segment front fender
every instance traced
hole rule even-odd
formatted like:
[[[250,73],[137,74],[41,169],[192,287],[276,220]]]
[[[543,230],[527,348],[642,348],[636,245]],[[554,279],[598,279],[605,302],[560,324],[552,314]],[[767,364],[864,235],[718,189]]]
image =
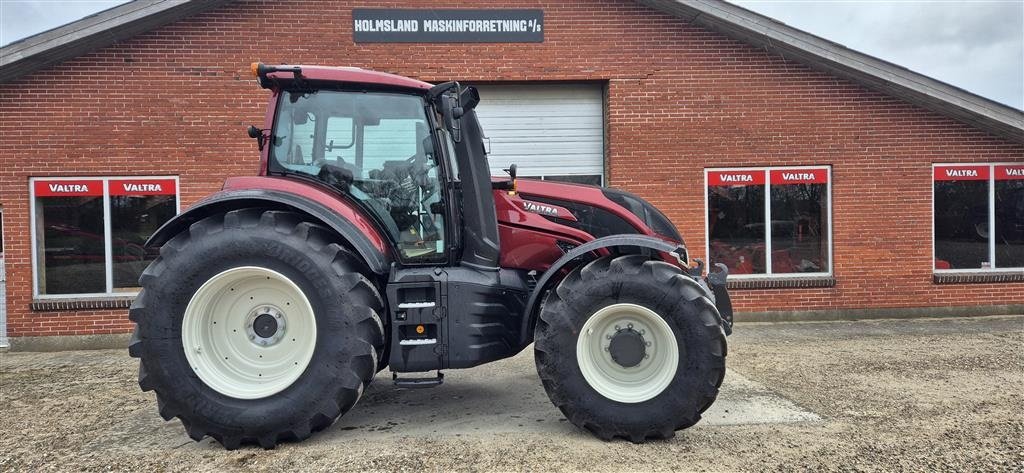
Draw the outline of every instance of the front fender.
[[[687,261],[686,249],[683,245],[670,243],[662,239],[646,235],[630,234],[603,237],[592,240],[570,250],[552,264],[550,268],[539,279],[526,304],[521,334],[524,346],[529,343],[532,338],[532,329],[535,323],[541,298],[553,284],[557,282],[556,277],[560,274],[562,269],[569,268],[577,259],[602,250],[618,247],[635,247],[644,248],[674,255],[680,260]]]
[[[363,259],[371,271],[381,275],[386,274],[390,265],[389,246],[370,220],[351,204],[316,187],[297,183],[280,184],[281,179],[269,178],[244,178],[255,181],[248,183],[257,185],[236,187],[221,191],[204,199],[162,225],[147,241],[146,246],[160,246],[196,222],[209,216],[241,208],[262,207],[271,209],[290,210],[305,214],[338,233]],[[296,192],[295,184],[303,188]]]

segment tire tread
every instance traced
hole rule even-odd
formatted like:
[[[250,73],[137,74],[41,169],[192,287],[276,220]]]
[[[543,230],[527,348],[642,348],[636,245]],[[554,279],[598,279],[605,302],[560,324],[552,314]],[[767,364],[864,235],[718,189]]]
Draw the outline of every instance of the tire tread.
[[[368,276],[366,265],[346,247],[339,243],[339,237],[321,225],[307,221],[300,215],[293,212],[252,208],[246,208],[208,217],[193,224],[164,244],[157,259],[143,271],[140,281],[142,289],[129,310],[129,318],[136,324],[129,347],[129,355],[139,359],[139,386],[144,391],[156,391],[159,415],[166,420],[180,419],[188,436],[197,441],[209,435],[231,451],[244,444],[254,443],[266,449],[273,449],[281,441],[306,439],[315,432],[326,428],[354,405],[381,366],[386,333],[380,317],[384,304],[379,291]],[[351,312],[358,315],[357,319],[348,321],[355,330],[354,339],[360,342],[352,357],[338,365],[340,380],[334,383],[338,387],[333,395],[322,397],[309,406],[297,406],[296,411],[305,414],[277,430],[265,431],[257,427],[228,427],[206,420],[167,395],[172,391],[168,371],[160,363],[168,363],[152,342],[165,336],[148,324],[155,313],[147,307],[151,297],[160,295],[161,282],[167,275],[166,260],[186,256],[192,244],[211,235],[231,229],[250,231],[271,231],[279,235],[278,239],[300,242],[308,253],[324,259],[337,279],[340,289],[348,290],[354,307]]]

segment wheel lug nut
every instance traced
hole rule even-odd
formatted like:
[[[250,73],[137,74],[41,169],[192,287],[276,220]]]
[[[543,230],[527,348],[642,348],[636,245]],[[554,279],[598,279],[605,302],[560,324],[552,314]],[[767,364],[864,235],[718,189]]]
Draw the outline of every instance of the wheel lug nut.
[[[604,347],[604,351],[608,352],[609,351],[609,347]]]
[[[634,328],[632,323],[628,323],[630,324],[627,324],[627,328],[630,329]]]
[[[646,347],[649,347],[653,344],[649,341],[646,341],[645,344]]]
[[[616,331],[620,331],[622,330],[620,326],[619,325],[615,325],[615,327],[614,327]]]

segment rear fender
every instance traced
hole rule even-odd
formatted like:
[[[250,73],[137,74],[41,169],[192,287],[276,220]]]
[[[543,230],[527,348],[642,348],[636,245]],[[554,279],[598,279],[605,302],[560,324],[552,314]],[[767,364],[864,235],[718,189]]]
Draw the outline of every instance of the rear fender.
[[[164,224],[147,241],[146,246],[161,246],[179,233],[188,229],[190,225],[209,216],[242,208],[263,208],[294,211],[308,216],[338,233],[363,259],[371,271],[379,275],[386,275],[390,264],[389,249],[386,241],[366,217],[353,206],[338,197],[309,186],[313,195],[303,195],[279,189],[232,189],[221,191],[206,198]]]
[[[523,344],[527,344],[532,340],[533,330],[539,310],[539,306],[544,294],[560,281],[566,272],[596,257],[607,254],[609,250],[620,247],[644,248],[668,254],[670,258],[687,262],[687,255],[685,247],[679,244],[673,244],[662,239],[650,236],[629,234],[630,235],[614,235],[592,240],[570,250],[552,264],[550,268],[539,279],[526,304],[522,330]]]

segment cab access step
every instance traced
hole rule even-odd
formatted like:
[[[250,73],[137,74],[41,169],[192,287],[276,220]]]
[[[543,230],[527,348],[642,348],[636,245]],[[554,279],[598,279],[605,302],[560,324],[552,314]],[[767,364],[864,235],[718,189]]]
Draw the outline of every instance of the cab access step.
[[[443,384],[444,376],[442,372],[438,371],[436,377],[416,378],[399,378],[397,373],[393,373],[393,384],[398,387],[415,389],[436,387]]]

